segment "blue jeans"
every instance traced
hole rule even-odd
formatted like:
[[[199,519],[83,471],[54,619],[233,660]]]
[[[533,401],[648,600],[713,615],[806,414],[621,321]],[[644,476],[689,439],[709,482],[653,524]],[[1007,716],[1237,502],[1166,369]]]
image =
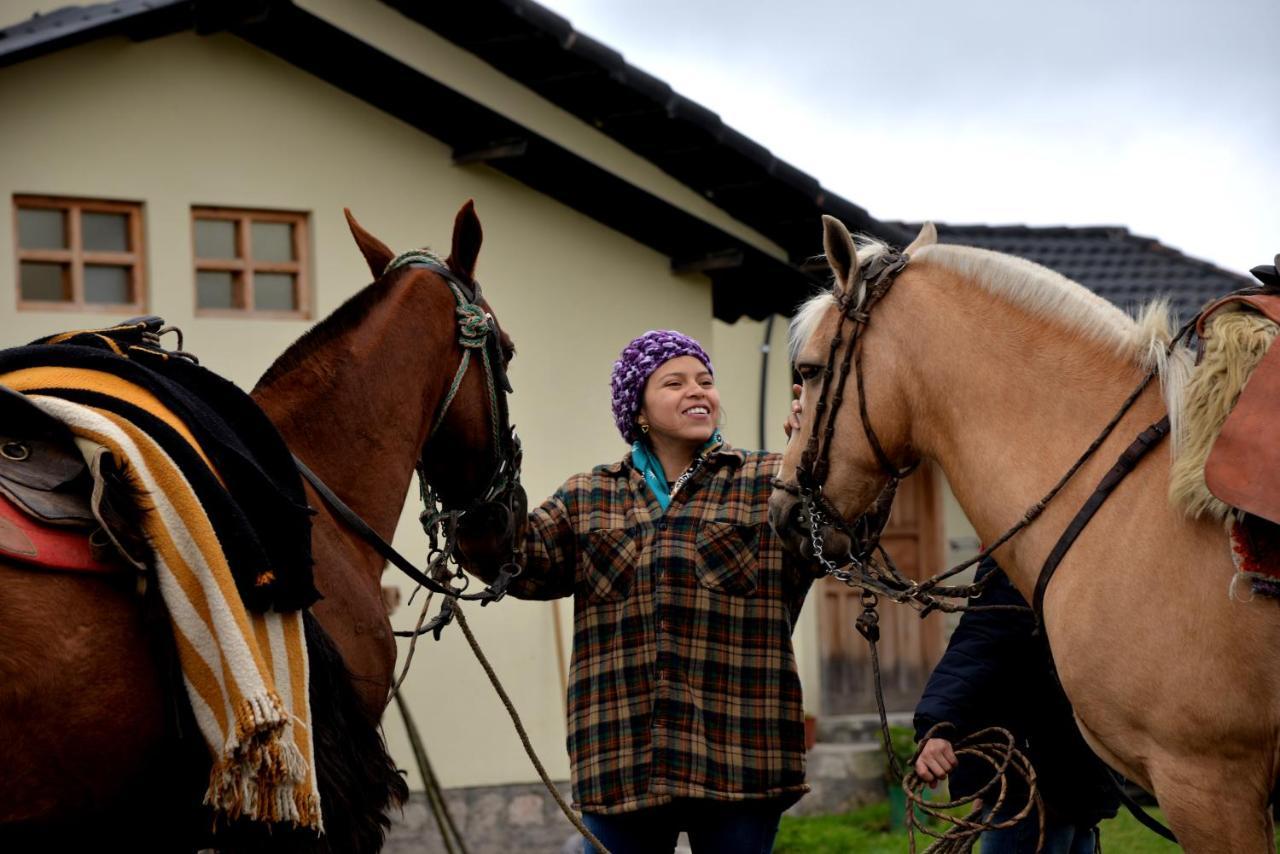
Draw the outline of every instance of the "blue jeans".
[[[1011,828],[984,832],[980,838],[979,854],[1034,854],[1038,837],[1038,822],[1034,814]],[[1043,854],[1095,854],[1097,847],[1096,826],[1091,826],[1046,822]]]
[[[686,799],[661,806],[618,815],[583,814],[584,823],[612,854],[672,854],[681,831],[687,832],[693,854],[769,854],[772,850],[783,807],[775,801],[763,800],[732,802]],[[584,839],[583,851],[590,853],[592,848]]]

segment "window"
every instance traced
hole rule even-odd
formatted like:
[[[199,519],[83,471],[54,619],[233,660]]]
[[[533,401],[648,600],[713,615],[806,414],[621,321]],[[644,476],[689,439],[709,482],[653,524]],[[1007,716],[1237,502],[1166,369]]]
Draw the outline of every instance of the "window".
[[[242,316],[248,314],[271,317],[308,317],[310,308],[305,259],[307,255],[307,216],[301,213],[210,208],[192,208],[197,314]]]
[[[142,229],[142,207],[140,203],[30,196],[14,196],[18,273],[18,305],[19,309],[141,312],[144,304]]]

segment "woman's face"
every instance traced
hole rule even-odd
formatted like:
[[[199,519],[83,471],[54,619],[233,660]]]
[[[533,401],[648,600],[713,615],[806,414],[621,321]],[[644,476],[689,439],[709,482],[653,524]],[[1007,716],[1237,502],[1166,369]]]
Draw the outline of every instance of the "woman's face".
[[[701,445],[711,438],[718,424],[719,410],[719,397],[712,374],[700,360],[692,356],[679,356],[664,363],[647,379],[638,421],[650,425],[650,437],[657,440],[681,441]]]

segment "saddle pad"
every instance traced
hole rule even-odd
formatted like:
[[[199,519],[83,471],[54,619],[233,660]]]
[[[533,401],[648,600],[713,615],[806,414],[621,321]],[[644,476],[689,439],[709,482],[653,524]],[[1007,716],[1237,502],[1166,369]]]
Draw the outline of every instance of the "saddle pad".
[[[1204,328],[1209,319],[1215,312],[1229,304],[1237,302],[1246,304],[1275,323],[1280,324],[1280,295],[1270,294],[1233,294],[1222,298],[1210,304],[1201,312],[1196,321],[1196,335],[1203,337]]]
[[[0,492],[0,556],[21,561],[32,566],[51,570],[102,573],[116,573],[124,569],[124,564],[99,559],[90,540],[90,531],[84,528],[72,528],[44,524],[32,518]]]
[[[1205,481],[1211,493],[1225,503],[1272,522],[1280,523],[1280,441],[1275,436],[1280,423],[1280,348],[1273,344],[1249,378],[1235,406],[1225,421],[1205,464]],[[1243,299],[1273,319],[1280,317],[1280,298],[1267,296]],[[1256,303],[1266,300],[1265,307]]]

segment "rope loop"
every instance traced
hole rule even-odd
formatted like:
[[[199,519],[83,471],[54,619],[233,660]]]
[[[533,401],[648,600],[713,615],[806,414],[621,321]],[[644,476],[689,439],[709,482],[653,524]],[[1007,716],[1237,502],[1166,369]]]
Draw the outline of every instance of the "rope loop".
[[[459,342],[462,347],[470,349],[479,349],[484,347],[490,331],[489,316],[480,305],[459,300],[456,310],[459,328]]]

